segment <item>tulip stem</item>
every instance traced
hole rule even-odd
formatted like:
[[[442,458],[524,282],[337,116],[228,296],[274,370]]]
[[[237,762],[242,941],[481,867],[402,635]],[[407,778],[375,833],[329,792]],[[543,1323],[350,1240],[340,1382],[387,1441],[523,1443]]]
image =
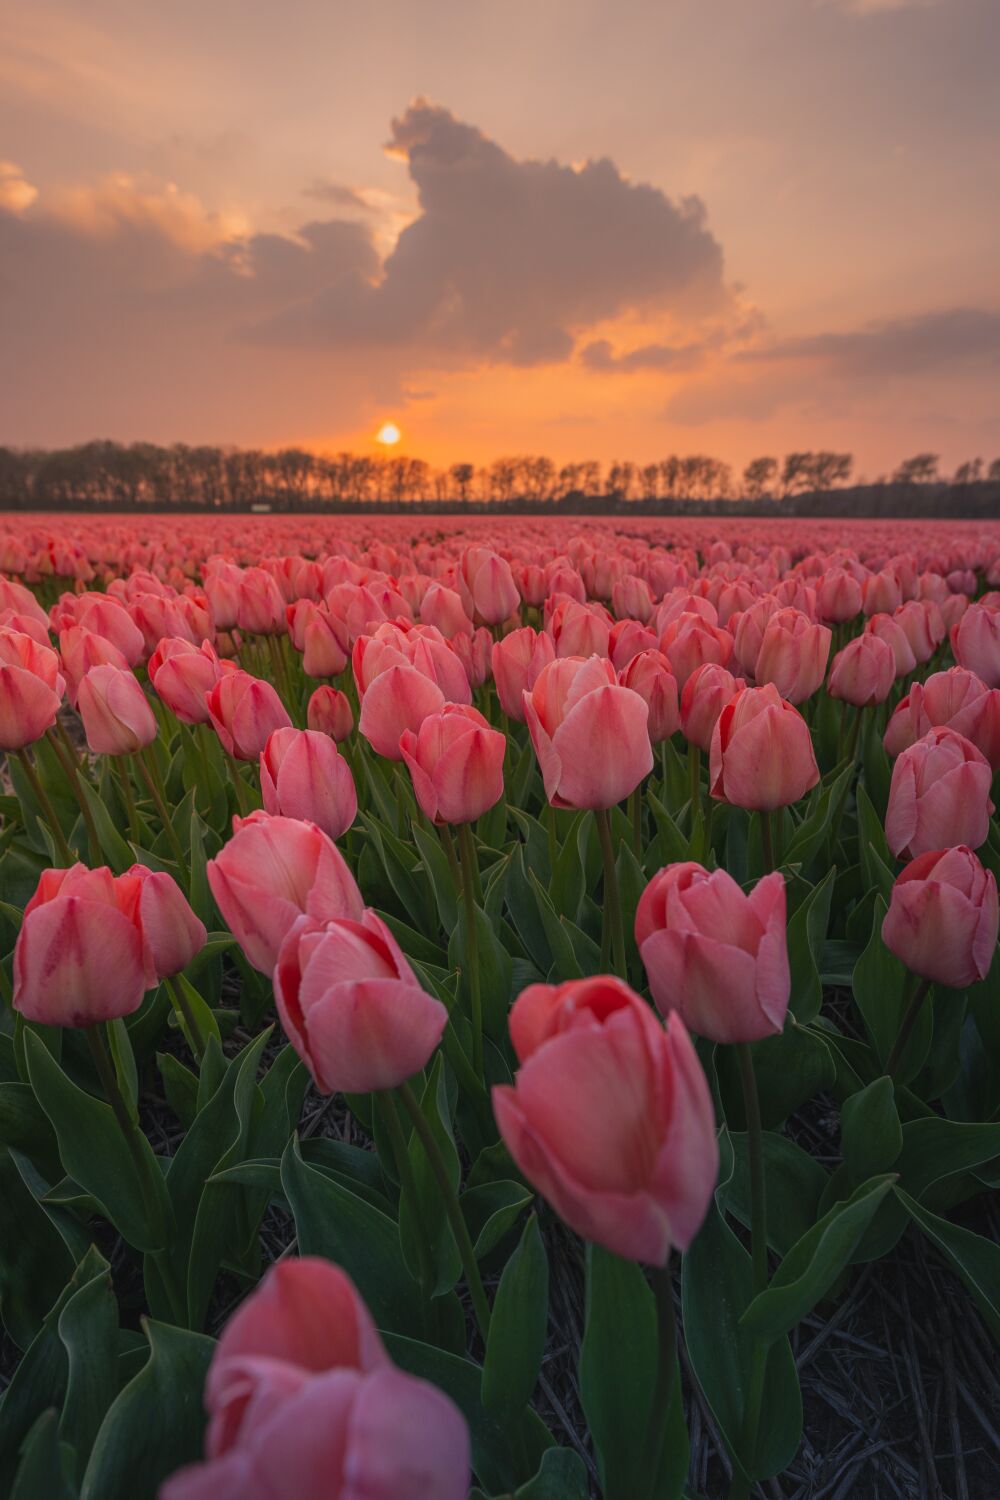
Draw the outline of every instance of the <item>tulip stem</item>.
[[[483,1056],[483,1030],[481,984],[478,948],[477,913],[473,880],[476,863],[476,853],[470,823],[462,823],[460,827],[459,834],[463,871],[462,885],[466,923],[466,966],[468,971],[473,1040],[473,1067],[478,1077],[482,1078],[484,1073]]]
[[[762,810],[759,814],[763,860],[764,864],[764,874],[770,874],[775,868],[774,842],[772,830],[771,815],[770,810]]]
[[[604,868],[604,919],[606,928],[610,928],[615,970],[621,979],[627,979],[626,954],[623,921],[609,814],[607,809],[593,809],[601,845]]]
[[[168,811],[165,793],[158,766],[152,752],[147,757],[141,749],[135,757],[158,813],[185,886],[189,886],[190,881],[187,863],[176,829]]]
[[[440,1190],[449,1222],[457,1244],[465,1277],[480,1333],[485,1343],[490,1329],[490,1311],[468,1229],[442,1153],[409,1083],[405,1081],[399,1085],[398,1091],[426,1154],[433,1174]]]
[[[26,751],[22,749],[16,752],[34,796],[51,831],[56,848],[66,867],[72,866],[76,861],[76,856],[69,845],[48,796]]]
[[[642,852],[642,792],[641,785],[637,785],[631,795],[632,830],[633,850],[637,860],[641,860]]]
[[[689,741],[688,750],[688,759],[692,842],[702,830],[703,812],[701,790],[701,747]]]
[[[555,809],[551,802],[546,803],[546,821],[550,876],[550,880],[554,878],[558,853],[558,846],[555,816]]]
[[[429,1299],[433,1294],[433,1261],[430,1243],[406,1141],[400,1121],[395,1100],[390,1089],[375,1094],[376,1106],[388,1137],[396,1167],[402,1197],[408,1201],[414,1217],[419,1279],[423,1295]]]
[[[461,893],[463,886],[463,880],[454,841],[450,827],[442,822],[440,826],[440,834],[454,883],[456,893]]]
[[[864,709],[860,706],[856,708],[854,722],[850,734],[847,751],[848,758],[853,765],[856,757],[859,739],[862,724]]]
[[[102,853],[101,846],[90,808],[80,784],[79,763],[62,723],[57,720],[58,735],[49,730],[46,735],[68,779],[81,812],[88,839],[90,863],[93,868],[99,865]]]
[[[767,1213],[760,1106],[751,1048],[748,1042],[738,1042],[736,1047],[740,1070],[746,1121],[750,1187],[752,1279],[753,1294],[757,1297],[768,1285]],[[757,1436],[767,1364],[768,1346],[762,1339],[754,1342],[751,1358],[751,1368],[739,1447],[739,1455],[746,1469],[752,1469],[757,1445]],[[746,1495],[750,1489],[738,1473],[730,1490],[730,1500]],[[768,815],[763,814],[763,825],[769,832]]]
[[[228,756],[230,764],[232,780],[236,791],[236,798],[240,817],[248,816],[252,809],[248,799],[248,790],[240,772],[240,763],[233,755]]]
[[[666,1441],[670,1407],[674,1397],[675,1377],[677,1370],[677,1333],[671,1270],[669,1256],[666,1265],[652,1268],[651,1280],[656,1306],[658,1335],[658,1355],[657,1374],[646,1433],[646,1448],[641,1472],[646,1472],[649,1481],[648,1500],[659,1500],[659,1476]]]
[[[163,981],[176,1013],[186,1033],[196,1059],[200,1063],[205,1053],[206,1042],[191,1006],[182,988],[175,984],[173,977],[166,977]]]
[[[123,798],[130,838],[133,843],[141,843],[141,837],[129,771],[124,757],[117,756],[113,758]]]
[[[905,1049],[929,991],[931,983],[928,979],[921,979],[909,1002],[897,1035],[886,1062],[886,1072],[890,1078],[894,1080]]]

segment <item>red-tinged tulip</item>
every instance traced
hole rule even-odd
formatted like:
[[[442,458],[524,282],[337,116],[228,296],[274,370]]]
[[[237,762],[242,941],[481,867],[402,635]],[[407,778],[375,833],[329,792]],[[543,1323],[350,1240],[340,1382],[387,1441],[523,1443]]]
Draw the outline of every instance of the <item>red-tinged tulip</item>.
[[[669,661],[681,691],[688,679],[697,668],[707,662],[713,662],[723,666],[727,664],[733,652],[733,638],[729,631],[709,624],[697,614],[685,612],[671,622],[661,635],[660,648]]]
[[[816,592],[816,608],[818,618],[828,624],[839,624],[855,618],[862,610],[862,586],[851,573],[841,568],[829,568],[818,581]]]
[[[152,955],[135,915],[136,899],[135,882],[117,881],[107,867],[91,870],[79,863],[68,869],[46,869],[26,908],[14,951],[13,1007],[28,1020],[53,1025],[80,1027],[131,1014],[140,1006],[144,993],[158,982]]]
[[[0,628],[7,629],[30,636],[41,646],[51,649],[52,644],[48,626],[31,615],[10,609],[0,609]]]
[[[224,920],[253,968],[271,975],[283,940],[298,917],[305,913],[320,922],[337,918],[360,918],[365,908],[361,894],[347,864],[329,836],[312,823],[258,811],[243,819],[234,819],[234,835],[207,866],[209,885]]]
[[[773,617],[779,612],[782,606],[773,594],[766,594],[757,600],[745,611],[732,617],[728,625],[733,637],[732,659],[740,673],[748,677],[754,677],[758,658],[765,630]]]
[[[434,823],[459,824],[474,821],[500,800],[504,789],[503,767],[507,737],[490,727],[483,715],[468,705],[446,704],[441,711],[425,718],[417,733],[407,729],[401,736],[399,750],[410,772],[417,801],[424,814]]]
[[[520,1170],[573,1230],[623,1258],[664,1265],[674,1244],[685,1250],[701,1226],[715,1186],[718,1164],[714,1114],[707,1082],[680,1017],[671,1014],[665,1030],[646,1003],[620,980],[602,976],[557,985],[534,985],[523,991],[510,1012],[510,1035],[520,1063],[514,1085],[493,1088],[493,1109],[502,1138]]]
[[[945,627],[946,633],[949,639],[954,628],[964,617],[970,606],[970,600],[963,594],[951,595],[939,604],[939,607]]]
[[[23,584],[11,579],[0,577],[0,609],[10,610],[30,616],[47,631],[49,624],[48,616],[30,589]],[[10,564],[5,561],[2,565],[6,567]],[[11,570],[23,571],[22,567]]]
[[[241,569],[231,564],[219,564],[214,567],[211,573],[205,573],[204,588],[215,630],[229,632],[237,625]]]
[[[149,951],[158,982],[181,972],[201,951],[207,939],[205,926],[196,915],[174,879],[167,872],[155,871],[136,863],[118,879],[119,902],[137,924]]]
[[[40,646],[33,637],[19,632],[0,630],[0,750],[7,752],[18,751],[40,739],[55,723],[61,704],[64,680],[58,671],[59,659],[51,648]]]
[[[112,665],[122,670],[129,670],[129,664],[119,648],[110,641],[80,625],[73,625],[61,630],[59,637],[59,651],[62,668],[66,683],[67,696],[72,706],[76,707],[79,684],[90,669],[99,665]]]
[[[363,694],[358,729],[376,753],[392,760],[401,760],[400,739],[406,730],[417,732],[427,715],[440,712],[446,703],[445,695],[433,680],[411,665],[402,664],[392,666],[377,676]]]
[[[913,859],[895,881],[882,930],[883,942],[910,971],[932,982],[960,990],[987,978],[996,952],[1000,914],[996,880],[967,845],[942,850],[930,850]]]
[[[743,678],[736,677],[726,668],[714,663],[706,663],[689,677],[680,698],[680,727],[685,738],[705,752],[709,752],[715,726],[723,709],[746,685]]]
[[[562,598],[548,614],[547,628],[553,639],[557,657],[585,656],[595,655],[608,656],[611,622],[602,607],[585,604],[569,598]]]
[[[776,871],[765,877],[748,893],[722,868],[710,873],[697,863],[681,862],[662,869],[645,888],[636,912],[635,937],[655,1002],[664,1016],[676,1009],[689,1029],[719,1043],[749,1042],[782,1032],[790,996],[790,973],[787,947],[785,879]]]
[[[956,663],[976,673],[989,688],[1000,688],[1000,609],[974,604],[967,608],[957,623],[952,625],[950,639]]]
[[[433,582],[426,591],[420,605],[420,618],[423,623],[435,627],[447,638],[452,639],[462,633],[472,634],[473,623],[466,611],[461,595],[456,591],[438,582]]]
[[[94,753],[117,755],[131,754],[153,742],[157,735],[157,722],[149,702],[139,682],[131,671],[110,665],[100,665],[87,672],[79,684],[77,699],[77,708],[82,720],[89,748]]]
[[[90,597],[94,600],[83,608],[76,621],[94,634],[100,635],[117,647],[130,668],[135,667],[146,654],[145,640],[141,631],[126,608],[108,596]]]
[[[439,688],[445,701],[471,703],[471,690],[468,675],[460,657],[439,632],[430,626],[410,626],[407,622],[385,623],[371,636],[362,636],[356,640],[352,654],[352,666],[359,695],[363,699],[377,678],[396,666],[408,666],[419,672]]]
[[[223,674],[235,670],[231,663],[223,663],[212,645],[206,640],[199,648],[180,636],[161,640],[148,663],[149,678],[160,700],[183,722],[190,725],[211,722],[206,699],[208,694]]]
[[[466,549],[462,556],[457,582],[465,613],[475,624],[492,626],[500,624],[516,613],[520,605],[520,598],[509,564],[497,554],[486,547],[474,546]]]
[[[494,643],[492,634],[487,627],[478,627],[474,632],[460,631],[451,642],[451,648],[462,664],[465,671],[470,689],[474,690],[482,686],[490,678],[492,649]]]
[[[614,583],[611,594],[612,609],[619,620],[632,619],[646,625],[652,617],[654,609],[652,596],[648,584],[642,579],[634,575],[630,574]]]
[[[239,629],[252,634],[274,635],[284,633],[287,624],[285,616],[285,602],[278,584],[272,574],[262,568],[252,567],[242,573],[238,585],[235,623]]]
[[[906,635],[917,664],[922,664],[930,660],[945,635],[944,621],[939,607],[932,601],[908,600],[894,612],[893,618],[901,627]]]
[[[833,658],[826,689],[831,698],[847,702],[860,708],[885,701],[892,689],[896,675],[896,657],[889,642],[874,634],[867,631],[853,638]]]
[[[313,691],[307,703],[307,728],[325,734],[339,744],[348,739],[352,733],[354,725],[353,710],[346,694],[328,685],[322,685]]]
[[[530,692],[523,693],[524,714],[541,771],[547,798],[555,806],[606,810],[623,800],[652,770],[653,759],[648,730],[648,706],[640,694],[618,685],[613,666],[606,657],[556,659],[542,671]]]
[[[205,698],[210,720],[225,750],[237,760],[256,761],[274,729],[290,726],[291,720],[272,684],[240,669],[220,676]]]
[[[303,634],[303,671],[306,676],[315,679],[337,676],[347,667],[349,640],[346,628],[341,621],[320,607],[314,607],[312,614],[305,624]]]
[[[993,806],[989,796],[992,774],[987,758],[969,741],[948,727],[937,727],[900,753],[893,768],[885,825],[887,841],[894,855],[906,859],[959,842],[976,849],[986,840]]]
[[[915,670],[916,659],[908,637],[901,624],[889,614],[880,613],[872,616],[865,625],[865,632],[876,636],[886,642],[894,652],[896,678],[906,677]]]
[[[260,776],[264,807],[268,813],[312,822],[336,841],[352,824],[357,814],[357,794],[351,769],[329,736],[315,731],[283,727],[271,734],[260,756]]]
[[[879,614],[890,614],[902,603],[902,591],[898,578],[894,572],[884,570],[864,578],[862,586],[863,609],[866,616],[873,616]]]
[[[832,637],[828,626],[814,623],[797,609],[789,608],[776,612],[765,629],[755,667],[755,677],[758,684],[773,683],[782,697],[795,705],[805,702],[821,685],[825,675]]]
[[[657,649],[645,649],[636,654],[624,669],[619,671],[618,683],[642,696],[648,707],[648,733],[651,744],[655,746],[671,738],[678,728],[680,721],[677,684],[666,657]]]
[[[225,1326],[210,1363],[204,1398],[209,1415],[205,1462],[180,1469],[160,1490],[160,1500],[389,1500],[464,1500],[469,1486],[469,1440],[464,1421],[452,1403],[438,1388],[394,1368],[364,1304],[346,1273],[327,1260],[305,1256],[274,1265]]]
[[[742,689],[722,710],[714,731],[710,749],[710,789],[713,797],[747,809],[769,811],[799,801],[820,779],[808,725],[793,705],[783,700],[772,683],[762,687]]]
[[[555,647],[549,632],[537,632],[528,625],[510,632],[492,646],[492,671],[501,707],[507,716],[519,722],[524,722],[523,693],[533,687],[542,669],[555,659]]]
[[[989,689],[976,674],[962,667],[953,668],[931,675],[924,683],[916,682],[894,711],[884,737],[885,750],[892,758],[923,737],[930,729],[944,725],[966,738],[984,754],[994,771],[1000,770],[1000,689]]]
[[[447,1009],[422,988],[387,926],[372,910],[366,910],[359,920],[340,919],[323,923],[304,916],[292,926],[281,947],[274,972],[274,993],[280,1019],[292,1045],[308,1067],[318,1090],[326,1094],[339,1091],[363,1093],[397,1086],[426,1065],[440,1040],[447,1021]]]
[[[652,650],[659,652],[659,637],[657,632],[632,619],[619,619],[609,632],[607,652],[619,676],[640,653]]]

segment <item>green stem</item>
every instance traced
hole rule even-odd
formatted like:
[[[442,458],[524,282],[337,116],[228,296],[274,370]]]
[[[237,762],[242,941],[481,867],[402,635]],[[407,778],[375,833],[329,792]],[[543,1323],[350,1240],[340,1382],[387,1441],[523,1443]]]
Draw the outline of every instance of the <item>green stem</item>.
[[[751,1049],[747,1042],[739,1042],[736,1047],[739,1062],[746,1120],[750,1186],[752,1284],[755,1297],[768,1286],[767,1214],[760,1107]],[[738,1452],[746,1468],[751,1471],[754,1463],[767,1363],[768,1346],[762,1339],[754,1342],[751,1358],[751,1369]],[[740,1500],[750,1492],[745,1478],[736,1474],[730,1492],[730,1500]]]
[[[165,792],[154,754],[140,750],[135,757],[159,816],[178,867],[185,888],[189,888],[190,880],[186,859],[178,835],[167,806]]]
[[[16,752],[36,800],[49,827],[58,852],[67,868],[77,862],[77,857],[70,847],[47,794],[26,751],[23,749]]]
[[[91,867],[96,867],[100,864],[102,855],[101,846],[90,807],[82,790],[79,771],[79,763],[66,735],[64,727],[57,721],[61,736],[48,731],[47,735],[53,750],[67,777],[81,812],[88,839],[88,848]]]
[[[461,871],[453,837],[450,828],[447,824],[441,824],[439,829],[442,842],[454,883],[456,893],[461,893],[463,883]]]
[[[546,803],[546,821],[550,874],[550,879],[554,879],[558,853],[558,846],[555,813],[555,809],[551,803]]]
[[[649,1487],[647,1493],[650,1500],[659,1500],[658,1482],[666,1442],[670,1408],[674,1395],[675,1374],[677,1369],[677,1331],[669,1256],[666,1266],[652,1268],[651,1281],[656,1305],[658,1336],[658,1355],[657,1374],[646,1433],[644,1460],[640,1470],[648,1475]]]
[[[235,788],[238,810],[241,817],[247,816],[252,809],[247,788],[240,771],[240,762],[227,752],[227,757],[230,764],[232,780]]]
[[[696,744],[688,742],[688,760],[692,839],[700,832],[703,820],[703,810],[701,788],[701,748]]]
[[[433,1258],[421,1201],[417,1188],[405,1136],[400,1122],[395,1099],[391,1091],[378,1091],[375,1096],[376,1106],[390,1143],[402,1195],[409,1203],[414,1216],[419,1280],[424,1297],[429,1300],[433,1294]]]
[[[478,1077],[483,1078],[483,1031],[481,985],[478,948],[477,917],[474,884],[474,876],[477,859],[470,823],[462,823],[459,830],[463,877],[462,888],[466,921],[466,965],[468,972],[473,1041],[473,1067]]]
[[[595,809],[594,814],[599,834],[604,867],[604,913],[606,927],[610,928],[615,971],[623,979],[627,979],[625,942],[623,921],[609,814],[606,809]]]
[[[848,757],[852,763],[855,762],[864,711],[863,707],[857,707],[848,743],[847,752]]]
[[[762,810],[759,814],[763,857],[765,874],[771,873],[775,868],[775,861],[771,817],[770,811]]]
[[[902,1022],[886,1062],[886,1073],[894,1080],[905,1049],[929,991],[931,982],[925,979],[921,979],[909,1002]]]
[[[183,989],[175,983],[173,977],[166,977],[164,983],[173,1006],[186,1031],[196,1058],[200,1063],[204,1055],[207,1044],[197,1020]]]
[[[133,843],[141,843],[141,837],[129,770],[126,758],[116,755],[113,759],[124,803],[130,838]]]
[[[448,1169],[433,1133],[408,1082],[404,1082],[398,1086],[398,1092],[408,1113],[426,1154],[430,1166],[441,1193],[445,1208],[458,1248],[477,1323],[484,1343],[488,1336],[490,1324],[490,1309],[483,1286],[471,1239]]]
[[[643,807],[641,785],[637,785],[631,795],[632,833],[633,851],[636,857],[637,861],[641,861],[642,851],[642,811]]]

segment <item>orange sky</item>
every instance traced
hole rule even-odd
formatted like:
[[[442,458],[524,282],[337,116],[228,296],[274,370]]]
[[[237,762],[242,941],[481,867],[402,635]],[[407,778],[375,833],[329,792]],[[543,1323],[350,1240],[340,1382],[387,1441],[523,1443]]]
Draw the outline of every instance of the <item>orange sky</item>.
[[[739,465],[755,454],[804,446],[850,448],[870,478],[919,448],[941,452],[946,468],[969,456],[1000,454],[1000,169],[995,0],[598,0],[509,0],[503,8],[457,0],[374,0],[362,7],[331,6],[326,0],[222,0],[139,7],[126,0],[15,0],[0,21],[0,442],[53,445],[92,438],[369,447],[382,420],[398,422],[405,450],[439,463],[539,450],[560,461],[710,452]]]

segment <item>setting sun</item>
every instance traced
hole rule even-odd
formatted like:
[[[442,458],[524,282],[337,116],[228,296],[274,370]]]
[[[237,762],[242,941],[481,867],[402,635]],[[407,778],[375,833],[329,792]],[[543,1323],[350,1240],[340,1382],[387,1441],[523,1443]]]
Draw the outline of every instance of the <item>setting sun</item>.
[[[376,435],[376,441],[381,444],[387,446],[393,446],[399,443],[402,434],[399,428],[393,422],[386,422],[381,427]]]

